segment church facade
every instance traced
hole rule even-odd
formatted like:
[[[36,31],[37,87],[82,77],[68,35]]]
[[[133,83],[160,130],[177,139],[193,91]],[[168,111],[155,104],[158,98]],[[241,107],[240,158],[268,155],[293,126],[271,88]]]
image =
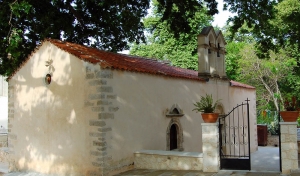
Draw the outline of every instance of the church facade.
[[[173,150],[177,151],[202,152],[201,127],[202,119],[200,114],[193,111],[193,104],[206,94],[212,94],[215,100],[222,99],[217,110],[222,114],[227,113],[235,106],[249,98],[250,107],[251,151],[257,151],[256,116],[256,95],[254,87],[226,79],[225,69],[225,42],[221,32],[215,32],[211,26],[204,29],[198,37],[199,71],[194,71],[175,67],[153,59],[107,52],[72,43],[51,39],[45,40],[27,59],[23,64],[9,79],[9,111],[9,132],[8,143],[10,154],[10,170],[27,170],[64,175],[109,175],[134,167],[134,152],[140,150],[159,150],[164,151]]]

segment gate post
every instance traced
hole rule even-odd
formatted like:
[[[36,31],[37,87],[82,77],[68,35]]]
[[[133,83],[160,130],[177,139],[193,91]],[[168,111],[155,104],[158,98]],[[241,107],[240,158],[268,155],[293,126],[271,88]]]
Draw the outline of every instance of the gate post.
[[[297,135],[297,122],[280,122],[280,127],[281,147],[281,154],[282,172],[283,174],[287,174],[291,173],[291,170],[298,169],[298,154]]]
[[[219,153],[219,136],[218,123],[202,123],[202,141],[203,161],[203,172],[218,172],[219,170],[219,164],[220,160]]]

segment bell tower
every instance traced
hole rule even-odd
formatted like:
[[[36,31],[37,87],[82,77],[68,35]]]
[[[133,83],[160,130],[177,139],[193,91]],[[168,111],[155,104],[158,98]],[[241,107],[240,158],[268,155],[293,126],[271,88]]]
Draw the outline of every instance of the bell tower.
[[[202,77],[211,77],[226,78],[225,54],[225,47],[226,43],[222,34],[221,31],[219,31],[215,32],[213,27],[209,26],[210,27],[204,27],[201,33],[197,36],[198,42],[198,75]]]

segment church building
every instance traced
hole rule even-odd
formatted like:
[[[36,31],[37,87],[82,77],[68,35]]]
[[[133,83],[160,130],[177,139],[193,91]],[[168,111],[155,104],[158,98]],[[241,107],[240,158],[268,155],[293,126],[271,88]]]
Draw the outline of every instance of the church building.
[[[8,79],[8,101],[9,105],[8,114],[8,139],[10,170],[31,171],[50,174],[69,175],[111,175],[125,170],[134,168],[134,152],[142,150],[173,151],[180,152],[202,152],[201,122],[203,123],[200,113],[195,113],[193,104],[206,94],[212,94],[214,100],[221,99],[216,110],[222,115],[227,113],[238,104],[244,102],[248,97],[250,106],[250,121],[251,151],[257,151],[256,116],[256,93],[254,87],[227,79],[226,75],[225,54],[226,43],[221,31],[215,32],[212,27],[205,27],[198,37],[198,52],[199,58],[198,71],[191,70],[175,67],[158,60],[109,52],[73,43],[52,39],[45,39],[28,57],[24,62]]]

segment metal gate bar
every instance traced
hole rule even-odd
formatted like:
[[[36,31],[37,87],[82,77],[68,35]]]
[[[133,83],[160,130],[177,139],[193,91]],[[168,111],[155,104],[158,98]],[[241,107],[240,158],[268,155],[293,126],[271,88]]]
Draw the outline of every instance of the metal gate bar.
[[[251,170],[250,145],[249,109],[249,100],[247,97],[246,103],[243,103],[233,108],[228,114],[223,116],[219,118],[220,150],[220,165],[221,169],[240,170]],[[246,109],[243,107],[246,106]]]

